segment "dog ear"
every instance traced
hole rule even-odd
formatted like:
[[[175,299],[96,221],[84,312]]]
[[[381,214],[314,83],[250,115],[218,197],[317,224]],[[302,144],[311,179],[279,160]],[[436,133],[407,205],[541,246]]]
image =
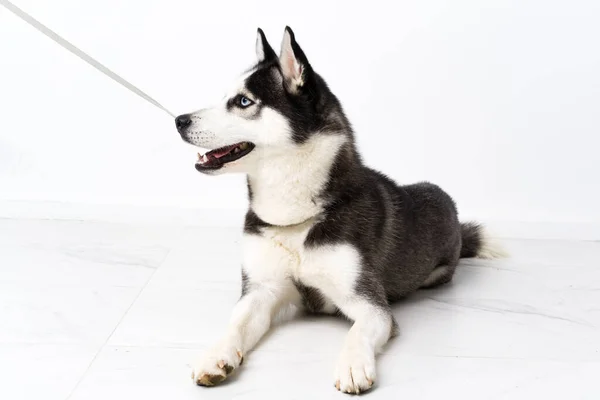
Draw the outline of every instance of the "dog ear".
[[[268,42],[264,33],[262,29],[258,27],[257,31],[256,46],[256,54],[258,63],[267,62],[276,59],[277,55]]]
[[[281,52],[279,58],[279,62],[286,89],[292,93],[297,93],[302,87],[306,85],[312,74],[312,70],[304,53],[296,41],[293,31],[288,25],[285,29],[281,47]]]

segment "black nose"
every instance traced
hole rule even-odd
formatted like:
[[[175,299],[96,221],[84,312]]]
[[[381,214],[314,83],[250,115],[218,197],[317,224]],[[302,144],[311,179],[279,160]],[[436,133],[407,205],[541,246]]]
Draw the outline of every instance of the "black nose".
[[[184,114],[179,116],[175,118],[176,127],[179,132],[181,132],[189,126],[192,122],[191,118],[188,114]]]

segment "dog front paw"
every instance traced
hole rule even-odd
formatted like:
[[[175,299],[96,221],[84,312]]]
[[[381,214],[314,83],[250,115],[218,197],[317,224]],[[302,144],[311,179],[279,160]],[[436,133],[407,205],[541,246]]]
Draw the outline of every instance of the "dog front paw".
[[[229,343],[223,343],[210,350],[193,369],[192,376],[193,381],[198,385],[203,386],[215,386],[223,381],[237,368],[243,363],[243,355],[240,349],[236,345]]]
[[[359,394],[368,390],[373,386],[376,376],[375,356],[373,352],[359,347],[347,346],[342,352],[339,358],[335,374],[335,387],[342,392],[352,394]]]

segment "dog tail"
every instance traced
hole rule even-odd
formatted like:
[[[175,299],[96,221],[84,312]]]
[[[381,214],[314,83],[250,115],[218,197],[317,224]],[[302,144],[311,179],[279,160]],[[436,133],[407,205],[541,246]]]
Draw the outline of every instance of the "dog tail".
[[[508,257],[508,253],[497,239],[491,237],[483,225],[477,223],[469,222],[460,224],[461,231],[462,243],[460,254],[460,258],[470,258],[495,259]]]

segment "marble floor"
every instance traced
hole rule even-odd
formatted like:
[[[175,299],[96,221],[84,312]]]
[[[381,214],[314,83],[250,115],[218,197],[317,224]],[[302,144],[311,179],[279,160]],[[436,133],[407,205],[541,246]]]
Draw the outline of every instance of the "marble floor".
[[[218,338],[239,295],[240,233],[232,228],[103,223],[99,222],[1,219],[0,224],[0,399],[85,399],[312,399],[347,398],[333,388],[333,366],[349,323],[330,317],[309,317],[279,326],[249,355],[239,373],[222,386],[208,389],[194,386],[190,378],[192,360]],[[387,347],[378,361],[378,381],[368,399],[600,399],[600,242],[505,240],[513,258],[500,261],[463,261],[451,285],[418,293],[393,307],[401,332]]]

